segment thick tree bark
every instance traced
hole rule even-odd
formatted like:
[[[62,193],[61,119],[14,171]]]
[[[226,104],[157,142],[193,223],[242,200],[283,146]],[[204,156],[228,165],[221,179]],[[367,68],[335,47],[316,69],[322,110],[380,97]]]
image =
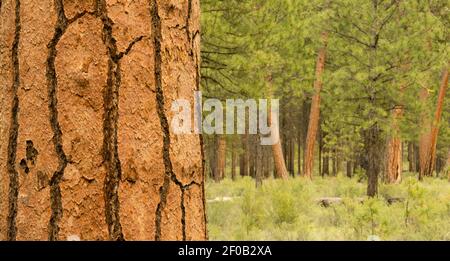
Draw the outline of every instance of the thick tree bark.
[[[181,1],[179,5],[172,5],[166,0],[118,2],[113,10],[105,0],[87,1],[32,1],[10,0],[3,1],[0,14],[0,102],[0,172],[0,240],[197,240],[206,239],[206,230],[202,141],[199,135],[174,136],[169,127],[172,99],[182,98],[193,102],[193,89],[199,87],[199,62],[200,56],[199,17],[200,9],[198,0]]]
[[[381,139],[381,132],[377,124],[375,124],[364,132],[364,136],[365,154],[364,164],[368,178],[367,196],[371,197],[375,197],[378,192],[378,180],[379,174],[381,170],[381,158],[383,143]]]
[[[446,91],[448,87],[448,68],[446,67],[443,72],[442,81],[440,86],[438,99],[434,119],[432,125],[430,134],[428,135],[427,144],[423,144],[423,155],[421,154],[421,164],[420,168],[419,179],[421,179],[425,176],[432,176],[433,171],[435,166],[436,156],[436,149],[440,123],[442,114],[443,107]]]
[[[320,50],[318,56],[316,67],[314,89],[314,94],[312,100],[306,142],[305,165],[303,174],[305,177],[312,178],[312,174],[314,161],[314,151],[317,135],[319,125],[320,113],[320,94],[322,87],[322,77],[325,65],[326,54],[328,39],[328,33],[324,32],[322,35],[323,46]]]

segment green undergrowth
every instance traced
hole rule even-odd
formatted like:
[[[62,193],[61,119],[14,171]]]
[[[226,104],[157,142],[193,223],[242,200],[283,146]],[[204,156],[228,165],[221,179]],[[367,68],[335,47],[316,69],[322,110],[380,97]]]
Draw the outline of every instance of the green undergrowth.
[[[369,199],[365,196],[366,186],[365,182],[358,182],[357,178],[336,177],[316,178],[312,181],[301,178],[291,178],[287,181],[269,179],[264,181],[263,186],[257,189],[253,179],[246,177],[233,181],[226,179],[219,183],[207,182],[206,189],[209,238],[213,240],[450,240],[450,183],[444,179],[431,178],[419,183],[413,175],[406,176],[400,185],[380,185],[378,198]],[[328,207],[321,206],[317,200],[325,197],[339,197],[343,200]],[[390,204],[387,199],[400,199]]]

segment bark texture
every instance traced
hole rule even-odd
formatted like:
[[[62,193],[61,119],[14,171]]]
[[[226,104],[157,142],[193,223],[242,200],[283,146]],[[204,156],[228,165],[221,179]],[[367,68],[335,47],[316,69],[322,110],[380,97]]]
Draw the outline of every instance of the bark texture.
[[[200,55],[199,18],[200,9],[198,0],[152,0],[148,1],[100,0],[78,1],[71,0],[35,1],[8,0],[2,2],[0,14],[0,82],[2,86],[0,93],[0,240],[183,240],[206,239],[206,225],[203,183],[203,159],[201,137],[192,135],[176,136],[169,129],[171,101],[180,97],[193,102],[193,91],[199,87],[199,59]]]

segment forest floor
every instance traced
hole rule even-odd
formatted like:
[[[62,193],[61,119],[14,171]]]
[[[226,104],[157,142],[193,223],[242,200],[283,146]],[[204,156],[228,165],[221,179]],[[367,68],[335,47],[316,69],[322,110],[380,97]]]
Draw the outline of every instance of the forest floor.
[[[235,181],[226,179],[219,183],[207,182],[206,188],[209,240],[450,240],[450,182],[442,178],[428,178],[419,183],[415,175],[407,173],[400,185],[388,185],[380,183],[378,198],[370,199],[365,197],[366,181],[355,178],[350,179],[342,176],[321,178],[317,177],[312,181],[301,178],[291,178],[287,181],[269,179],[264,181],[264,185],[256,190],[254,180],[250,178],[239,178]],[[324,198],[330,198],[332,202],[325,207],[323,203]]]

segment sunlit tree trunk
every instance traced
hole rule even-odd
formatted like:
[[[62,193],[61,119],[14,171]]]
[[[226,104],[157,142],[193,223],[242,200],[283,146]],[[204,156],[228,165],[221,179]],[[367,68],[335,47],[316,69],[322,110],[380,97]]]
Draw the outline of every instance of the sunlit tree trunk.
[[[393,183],[400,182],[401,178],[403,162],[402,161],[402,143],[398,131],[399,133],[398,119],[402,116],[403,112],[403,108],[401,106],[397,106],[392,112],[393,121],[392,126],[393,134],[388,140],[386,158],[386,183]]]
[[[420,171],[419,178],[421,179],[425,176],[431,176],[433,172],[435,166],[436,158],[436,148],[439,130],[439,126],[441,119],[444,102],[446,92],[448,85],[448,70],[447,66],[444,70],[442,77],[442,81],[440,86],[439,93],[434,119],[432,125],[430,134],[428,134],[427,143],[423,145],[423,148],[421,154]]]
[[[199,87],[199,64],[200,54],[199,19],[200,9],[198,0],[181,1],[175,6],[169,0],[128,1],[127,5],[113,5],[105,0],[85,1],[42,0],[2,0],[0,16],[0,203],[0,240],[206,240],[206,231],[201,140],[199,135],[176,136],[169,127],[172,100],[180,98],[193,102],[192,90]]]
[[[323,47],[319,50],[316,66],[315,79],[314,88],[314,92],[311,105],[311,109],[309,118],[309,122],[306,140],[305,163],[303,174],[305,177],[312,178],[313,165],[314,161],[314,152],[318,129],[319,125],[320,113],[320,94],[322,87],[322,80],[325,63],[327,47],[328,39],[328,33],[324,32],[322,35]]]

